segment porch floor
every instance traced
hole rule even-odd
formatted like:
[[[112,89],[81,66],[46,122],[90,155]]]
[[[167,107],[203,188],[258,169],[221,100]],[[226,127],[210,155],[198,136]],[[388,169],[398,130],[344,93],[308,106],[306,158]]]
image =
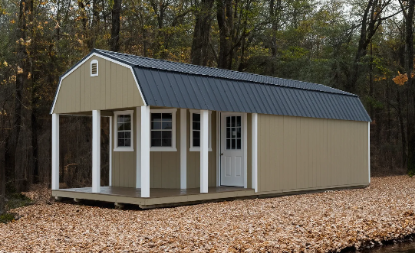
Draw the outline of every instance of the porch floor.
[[[200,193],[200,188],[192,188],[183,190],[179,189],[150,188],[150,198],[141,198],[141,189],[137,188],[127,187],[101,186],[99,193],[92,193],[92,187],[61,189],[52,191],[52,196],[57,197],[82,199],[127,204],[133,204],[138,205],[142,208],[149,208],[157,206],[165,206],[183,204],[190,202],[214,201],[215,200],[245,197],[256,195],[253,189],[238,187],[229,187],[225,186],[217,187],[209,187],[208,193]]]

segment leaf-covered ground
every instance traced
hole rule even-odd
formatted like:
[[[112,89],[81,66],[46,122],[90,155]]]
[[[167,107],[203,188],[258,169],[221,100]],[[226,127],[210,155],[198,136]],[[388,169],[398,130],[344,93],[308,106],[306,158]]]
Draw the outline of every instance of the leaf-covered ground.
[[[401,238],[402,236],[415,233],[415,179],[403,176],[372,178],[371,187],[364,189],[348,190],[263,199],[243,200],[150,210],[120,210],[60,203],[41,203],[12,210],[22,216],[19,220],[6,224],[0,224],[0,252],[19,251],[131,251],[149,252],[170,251],[191,252],[196,251],[203,252],[210,251],[214,252],[245,251],[249,252],[266,251],[276,252],[289,251],[297,252],[301,251],[314,252],[334,251],[351,246],[359,247],[381,241]]]

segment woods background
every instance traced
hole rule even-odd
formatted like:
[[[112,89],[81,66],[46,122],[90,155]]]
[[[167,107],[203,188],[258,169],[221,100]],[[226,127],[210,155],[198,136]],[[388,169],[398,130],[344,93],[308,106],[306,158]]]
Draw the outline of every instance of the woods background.
[[[328,1],[306,0],[64,0],[0,0],[0,195],[5,196],[4,191],[25,191],[31,184],[50,183],[51,163],[51,117],[49,113],[60,76],[94,48],[98,48],[155,58],[319,83],[358,94],[366,107],[373,121],[371,125],[371,157],[372,173],[414,173],[415,159],[415,90],[413,83],[413,29],[414,1],[378,0]],[[91,185],[91,119],[87,117],[61,117],[61,183],[71,187]],[[108,158],[103,151],[102,185],[108,184]],[[102,149],[108,148],[108,123],[103,118],[102,137]]]

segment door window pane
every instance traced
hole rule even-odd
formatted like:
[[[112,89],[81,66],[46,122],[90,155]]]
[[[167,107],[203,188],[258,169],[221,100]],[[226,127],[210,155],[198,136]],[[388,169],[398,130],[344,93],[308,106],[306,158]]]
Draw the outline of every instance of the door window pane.
[[[242,127],[241,125],[242,121],[242,117],[240,116],[229,116],[227,117],[226,118],[226,149],[233,150],[238,150],[242,149]]]

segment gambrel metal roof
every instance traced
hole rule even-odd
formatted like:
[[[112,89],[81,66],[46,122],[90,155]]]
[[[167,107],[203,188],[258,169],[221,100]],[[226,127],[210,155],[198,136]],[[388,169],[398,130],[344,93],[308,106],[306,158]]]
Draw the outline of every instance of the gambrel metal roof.
[[[97,49],[94,49],[90,54],[94,53],[132,67],[146,104],[152,106],[213,110],[218,111],[243,112],[307,117],[361,121],[371,121],[371,120],[358,96],[350,93],[319,84],[272,77],[221,69],[155,59]]]

